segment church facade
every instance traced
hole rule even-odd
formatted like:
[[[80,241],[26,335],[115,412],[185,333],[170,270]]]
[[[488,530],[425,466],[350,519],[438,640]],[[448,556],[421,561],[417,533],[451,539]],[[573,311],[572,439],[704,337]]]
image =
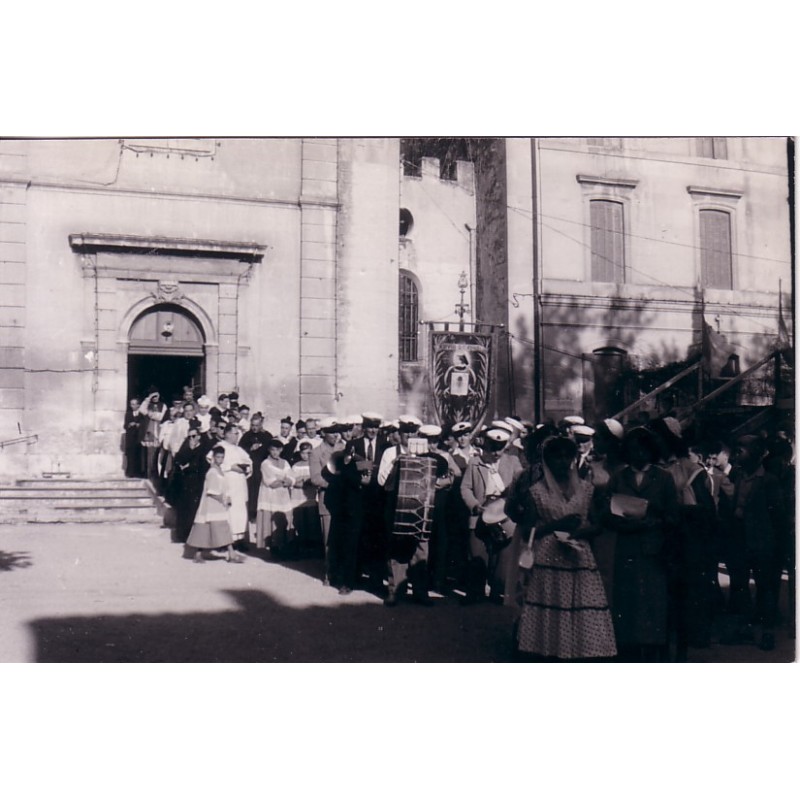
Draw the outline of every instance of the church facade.
[[[614,140],[562,139],[458,140],[459,147],[428,147],[425,140],[287,138],[277,139],[0,140],[0,442],[0,475],[19,477],[57,470],[85,476],[120,473],[122,417],[128,400],[155,385],[167,399],[187,385],[211,398],[231,389],[273,423],[284,414],[306,417],[376,410],[391,418],[405,412],[431,417],[429,322],[491,325],[496,332],[494,379],[489,412],[534,417],[605,410],[596,363],[606,356],[640,364],[683,359],[699,334],[699,305],[741,352],[743,367],[775,341],[779,285],[782,281],[787,309],[791,288],[786,140]]]

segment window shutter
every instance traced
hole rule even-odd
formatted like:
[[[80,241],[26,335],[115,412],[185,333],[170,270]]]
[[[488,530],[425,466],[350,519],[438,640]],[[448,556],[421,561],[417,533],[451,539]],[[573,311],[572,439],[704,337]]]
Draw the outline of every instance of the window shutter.
[[[591,200],[590,205],[591,237],[591,262],[592,280],[599,282],[620,283],[624,282],[624,220],[622,203],[602,200]]]
[[[700,157],[709,158],[713,158],[713,139],[710,137],[700,137],[696,139],[697,147],[697,155]]]
[[[416,285],[410,276],[401,273],[399,292],[399,338],[400,360],[403,362],[418,361],[419,320],[418,291]]]
[[[702,285],[707,288],[732,289],[731,221],[729,212],[715,210],[700,210],[701,279]]]

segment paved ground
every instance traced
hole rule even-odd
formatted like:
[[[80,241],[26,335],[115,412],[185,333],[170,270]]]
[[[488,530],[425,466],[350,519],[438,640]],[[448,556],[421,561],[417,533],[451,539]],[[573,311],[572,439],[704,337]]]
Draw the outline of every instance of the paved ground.
[[[0,662],[485,662],[510,660],[512,610],[487,604],[462,608],[455,597],[436,597],[433,609],[406,604],[387,610],[379,598],[360,590],[346,597],[321,585],[319,560],[271,563],[251,555],[240,565],[228,564],[222,559],[199,566],[183,557],[183,546],[171,543],[168,530],[147,525],[106,525],[31,524],[0,526]],[[776,650],[767,654],[754,647],[714,647],[689,652],[691,662],[785,662],[794,660],[794,642],[783,629]]]

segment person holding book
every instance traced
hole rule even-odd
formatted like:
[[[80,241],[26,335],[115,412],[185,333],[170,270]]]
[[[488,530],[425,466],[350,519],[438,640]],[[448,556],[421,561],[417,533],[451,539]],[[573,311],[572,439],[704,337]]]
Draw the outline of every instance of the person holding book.
[[[668,538],[673,535],[679,514],[677,491],[672,475],[655,464],[660,457],[659,444],[653,432],[638,426],[624,436],[621,456],[625,466],[611,476],[608,488],[608,504],[602,513],[602,525],[617,532],[613,584],[614,605],[613,616],[617,645],[622,661],[663,661],[667,654],[668,588],[666,562]]]

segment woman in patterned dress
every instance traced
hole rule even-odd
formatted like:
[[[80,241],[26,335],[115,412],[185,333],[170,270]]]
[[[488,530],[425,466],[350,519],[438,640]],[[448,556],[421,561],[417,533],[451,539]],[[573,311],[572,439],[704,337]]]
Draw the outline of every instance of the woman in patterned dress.
[[[534,529],[534,565],[527,578],[522,611],[517,634],[517,644],[520,652],[544,659],[572,660],[577,659],[610,658],[617,655],[613,625],[600,575],[587,539],[593,529],[589,519],[593,490],[592,484],[578,478],[576,466],[577,445],[567,437],[553,437],[544,444],[541,478],[530,484],[523,496],[515,494],[522,507],[521,536],[527,540],[529,530]]]
[[[272,439],[268,445],[268,457],[261,464],[261,483],[257,506],[256,547],[261,550],[269,539],[271,555],[278,557],[286,544],[289,523],[294,505],[291,495],[291,489],[294,485],[295,479],[290,466],[281,456],[281,452],[285,445],[279,439]]]
[[[204,563],[204,550],[227,548],[227,561],[233,563],[241,563],[244,559],[233,551],[233,540],[228,519],[230,502],[226,487],[226,480],[222,468],[225,457],[225,449],[220,445],[212,450],[212,463],[205,477],[203,495],[186,545],[195,548],[194,563]]]

